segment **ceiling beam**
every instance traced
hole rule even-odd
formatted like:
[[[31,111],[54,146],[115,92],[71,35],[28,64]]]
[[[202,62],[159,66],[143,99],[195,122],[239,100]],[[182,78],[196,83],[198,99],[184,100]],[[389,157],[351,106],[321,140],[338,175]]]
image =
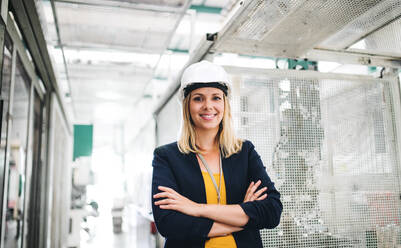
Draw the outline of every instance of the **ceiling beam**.
[[[96,7],[105,7],[118,8],[147,11],[166,13],[181,13],[185,5],[178,7],[163,6],[159,5],[160,6],[148,4],[139,4],[120,1],[98,0],[93,0],[89,2],[85,0],[53,0],[56,2],[61,3],[81,5]],[[51,0],[46,0],[49,1]]]
[[[59,26],[57,13],[54,1],[52,0],[51,1],[51,7],[52,9],[54,22],[57,36],[57,42],[60,47],[60,51],[61,50],[64,67],[66,78],[67,83],[68,87],[68,92],[65,93],[68,94],[69,97],[72,97],[71,92],[71,84],[68,69],[67,65],[66,58],[63,46],[60,44],[62,44],[61,39],[60,30]],[[75,109],[73,106],[73,110],[75,113]]]

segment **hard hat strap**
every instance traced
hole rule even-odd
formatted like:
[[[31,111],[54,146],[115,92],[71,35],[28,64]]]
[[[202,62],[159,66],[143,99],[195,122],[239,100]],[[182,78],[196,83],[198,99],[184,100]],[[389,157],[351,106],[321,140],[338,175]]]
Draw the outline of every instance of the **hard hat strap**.
[[[188,96],[190,92],[191,92],[196,89],[200,88],[209,87],[217,88],[223,91],[223,93],[227,96],[228,87],[225,84],[217,82],[210,82],[208,83],[192,83],[188,85],[183,89],[184,93],[184,98]]]

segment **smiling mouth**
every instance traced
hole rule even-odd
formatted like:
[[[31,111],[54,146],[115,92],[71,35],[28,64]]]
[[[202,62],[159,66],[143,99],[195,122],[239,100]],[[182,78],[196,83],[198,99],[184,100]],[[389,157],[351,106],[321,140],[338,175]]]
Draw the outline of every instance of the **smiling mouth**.
[[[211,120],[218,114],[201,114],[200,117],[205,120]]]

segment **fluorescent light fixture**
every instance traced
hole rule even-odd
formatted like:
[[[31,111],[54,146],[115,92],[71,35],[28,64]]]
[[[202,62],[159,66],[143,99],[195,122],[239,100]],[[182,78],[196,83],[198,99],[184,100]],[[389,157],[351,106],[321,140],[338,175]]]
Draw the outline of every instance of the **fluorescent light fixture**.
[[[347,65],[342,65],[338,67],[334,70],[331,72],[335,73],[352,74],[369,75],[368,67],[363,65],[357,65],[345,64]]]
[[[321,72],[331,72],[335,70],[337,68],[341,66],[341,64],[336,62],[323,61],[319,61],[318,64],[318,70]]]
[[[248,67],[251,68],[272,69],[276,67],[274,59],[270,58],[259,57],[253,56],[241,56],[237,54],[229,53],[222,53],[221,55],[214,58],[214,62],[221,65],[226,66]]]
[[[130,106],[125,106],[125,108],[122,104],[112,103],[101,103],[103,104],[96,105],[94,115],[96,120],[102,120],[111,122],[122,121],[126,119],[129,112],[128,107]]]
[[[107,100],[118,100],[122,98],[123,97],[119,94],[111,91],[101,91],[96,93],[96,97],[101,98]]]
[[[366,44],[364,39],[361,40],[357,42],[351,46],[349,47],[352,49],[366,49]]]
[[[131,63],[137,66],[141,67],[154,68],[160,56],[159,54],[140,53],[124,51],[116,51],[94,50],[76,49],[68,48],[64,48],[64,52],[67,60],[70,64],[74,61],[81,61],[81,63],[90,63],[94,64],[101,63],[108,63],[112,62],[117,63]]]

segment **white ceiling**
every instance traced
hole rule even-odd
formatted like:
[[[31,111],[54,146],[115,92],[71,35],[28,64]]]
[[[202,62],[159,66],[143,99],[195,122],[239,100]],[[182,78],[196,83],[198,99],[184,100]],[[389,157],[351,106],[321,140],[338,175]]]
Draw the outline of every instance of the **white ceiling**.
[[[66,102],[67,109],[74,123],[117,122],[124,122],[129,114],[137,114],[138,109],[135,105],[142,101],[154,103],[156,97],[161,95],[172,79],[174,74],[180,70],[188,58],[188,54],[207,33],[217,32],[222,26],[225,17],[236,1],[230,0],[150,0],[54,0],[55,14],[52,8],[51,2],[38,0],[37,5],[49,50],[52,57],[57,74],[58,83]],[[58,22],[59,39],[56,28],[54,14]]]

